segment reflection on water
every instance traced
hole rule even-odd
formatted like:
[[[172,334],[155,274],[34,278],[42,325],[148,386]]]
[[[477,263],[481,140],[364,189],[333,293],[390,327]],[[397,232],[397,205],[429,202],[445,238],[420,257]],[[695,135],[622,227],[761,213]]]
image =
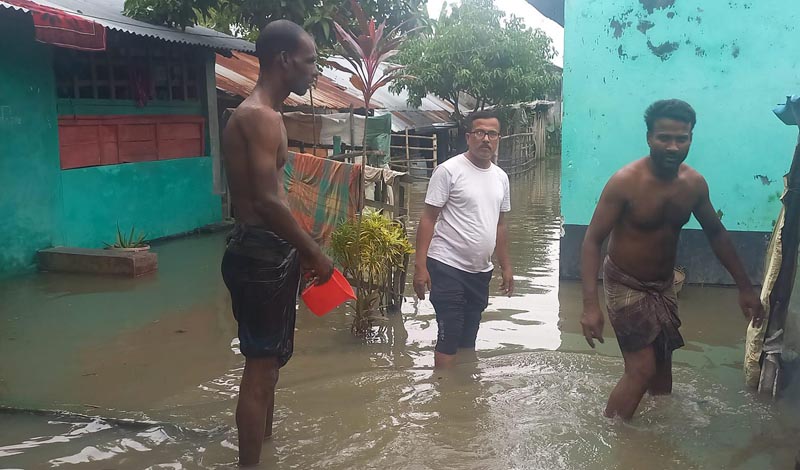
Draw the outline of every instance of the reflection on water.
[[[638,416],[630,425],[604,419],[600,412],[623,367],[609,329],[606,344],[590,351],[579,332],[580,285],[558,281],[559,199],[557,162],[541,162],[533,175],[512,181],[512,254],[517,276],[517,295],[510,299],[493,295],[479,334],[476,357],[463,356],[455,370],[442,373],[432,371],[436,326],[431,303],[408,297],[401,314],[390,317],[382,333],[367,345],[351,336],[345,310],[318,318],[300,309],[295,356],[282,372],[277,397],[276,436],[265,444],[263,468],[504,469],[790,469],[800,427],[797,406],[784,402],[775,405],[757,400],[742,384],[741,364],[744,332],[732,290],[688,287],[680,295],[686,347],[675,354],[675,395],[644,399]],[[224,233],[165,243],[157,248],[161,270],[156,277],[138,280],[114,280],[82,276],[35,275],[0,283],[0,404],[18,409],[61,410],[29,412],[0,410],[0,468],[230,468],[237,458],[233,411],[242,367],[227,295],[218,273]],[[412,231],[422,204],[424,185],[413,191]]]

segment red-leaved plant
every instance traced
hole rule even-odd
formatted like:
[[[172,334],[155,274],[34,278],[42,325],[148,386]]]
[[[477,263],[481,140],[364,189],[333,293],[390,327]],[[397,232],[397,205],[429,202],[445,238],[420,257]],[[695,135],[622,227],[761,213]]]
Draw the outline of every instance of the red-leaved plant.
[[[387,33],[385,21],[376,26],[375,18],[368,20],[363,10],[356,0],[351,0],[352,10],[358,22],[360,32],[356,33],[345,28],[337,22],[333,22],[338,42],[338,53],[348,62],[349,66],[330,60],[326,61],[327,65],[344,72],[352,74],[351,83],[362,92],[365,106],[365,112],[369,112],[371,99],[376,91],[401,76],[402,66],[392,65],[381,71],[381,64],[399,52],[399,47],[403,42],[406,36],[400,34],[401,24]]]
[[[399,29],[402,25],[387,32],[385,21],[376,26],[375,18],[367,19],[363,10],[356,0],[351,0],[352,10],[357,20],[360,31],[356,33],[345,28],[338,22],[333,22],[338,42],[337,52],[344,58],[347,64],[341,64],[332,60],[325,60],[326,65],[352,75],[350,81],[363,95],[365,113],[364,134],[362,145],[362,165],[366,165],[367,146],[366,118],[369,114],[371,100],[376,91],[402,76],[402,66],[396,65],[381,68],[381,64],[398,53],[405,36],[401,35]],[[356,275],[357,297],[354,322],[354,331],[364,335],[371,328],[370,311],[380,307],[371,304],[375,293],[370,291],[374,286],[363,284],[361,275]],[[361,273],[361,244],[364,192],[364,172],[362,168],[360,179],[361,195],[359,196],[356,245],[355,251],[358,255],[356,273]]]

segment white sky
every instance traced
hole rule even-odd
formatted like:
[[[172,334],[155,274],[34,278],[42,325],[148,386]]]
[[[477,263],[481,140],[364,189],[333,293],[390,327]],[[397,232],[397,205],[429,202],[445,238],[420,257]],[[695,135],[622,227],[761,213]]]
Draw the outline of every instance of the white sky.
[[[524,0],[493,0],[496,6],[507,14],[512,13],[519,17],[523,18],[526,24],[533,28],[540,28],[553,39],[553,45],[558,53],[552,62],[557,65],[563,67],[563,63],[564,31],[562,27],[543,15]],[[428,0],[428,7],[429,17],[438,18],[442,8],[445,3],[461,3],[457,0]]]

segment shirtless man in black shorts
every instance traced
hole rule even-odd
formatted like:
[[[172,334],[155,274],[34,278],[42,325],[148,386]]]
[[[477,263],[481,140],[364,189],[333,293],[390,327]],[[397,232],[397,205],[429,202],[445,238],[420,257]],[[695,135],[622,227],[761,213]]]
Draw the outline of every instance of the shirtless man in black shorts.
[[[282,19],[271,23],[262,30],[256,44],[256,54],[260,63],[260,77],[252,93],[235,111],[226,126],[223,138],[223,155],[232,201],[236,211],[236,225],[230,237],[222,263],[222,275],[231,295],[233,312],[238,322],[240,349],[246,360],[236,412],[236,420],[239,436],[239,465],[248,466],[259,463],[263,440],[272,434],[274,395],[279,370],[292,356],[297,295],[302,271],[308,270],[318,284],[327,281],[332,274],[333,264],[315,242],[296,222],[286,204],[283,189],[283,168],[287,158],[287,135],[279,110],[290,93],[305,94],[317,75],[315,42],[300,26]]]

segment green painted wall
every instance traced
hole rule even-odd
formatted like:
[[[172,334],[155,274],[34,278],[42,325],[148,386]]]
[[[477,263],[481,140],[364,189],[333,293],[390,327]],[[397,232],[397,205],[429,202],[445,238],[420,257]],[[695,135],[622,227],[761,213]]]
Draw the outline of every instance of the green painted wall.
[[[84,168],[63,171],[63,200],[66,223],[64,228],[66,244],[71,246],[90,247],[102,247],[104,242],[113,242],[118,221],[123,231],[130,230],[132,225],[152,238],[162,237],[192,230],[221,220],[221,198],[212,192],[212,166],[210,157],[201,157]]]
[[[619,167],[647,153],[643,112],[653,100],[678,97],[691,103],[699,115],[693,145],[687,162],[706,176],[711,190],[712,201],[723,214],[723,221],[729,230],[769,232],[781,206],[776,197],[783,189],[782,177],[788,170],[797,136],[797,128],[783,125],[770,111],[776,104],[784,102],[787,94],[800,93],[800,57],[795,46],[800,35],[800,11],[795,0],[744,1],[632,0],[566,0],[563,147],[562,208],[566,224],[588,225],[603,185]],[[693,219],[688,228],[700,228]]]
[[[61,243],[59,199],[61,190],[54,82],[49,48],[32,40],[33,32],[32,22],[28,16],[2,10],[0,17],[0,44],[13,44],[13,47],[0,47],[0,138],[0,238],[2,245],[0,252],[0,277],[34,267],[36,249]]]
[[[60,170],[57,123],[58,115],[83,114],[182,114],[205,115],[206,103],[177,104],[152,102],[152,106],[137,108],[130,103],[121,105],[98,100],[56,100],[51,47],[35,42],[30,15],[0,9],[0,44],[14,44],[14,47],[0,48],[0,183],[0,240],[4,241],[0,255],[0,277],[35,269],[36,251],[58,245],[85,247],[101,247],[114,239],[117,221],[123,229],[135,226],[152,238],[183,233],[221,220],[221,197],[213,193],[212,161],[209,156],[67,170]]]
[[[161,114],[176,115],[203,115],[203,105],[200,101],[194,102],[168,102],[150,101],[144,107],[139,107],[134,101],[122,100],[71,99],[57,99],[57,106],[58,114],[62,116],[81,115],[157,115]]]

